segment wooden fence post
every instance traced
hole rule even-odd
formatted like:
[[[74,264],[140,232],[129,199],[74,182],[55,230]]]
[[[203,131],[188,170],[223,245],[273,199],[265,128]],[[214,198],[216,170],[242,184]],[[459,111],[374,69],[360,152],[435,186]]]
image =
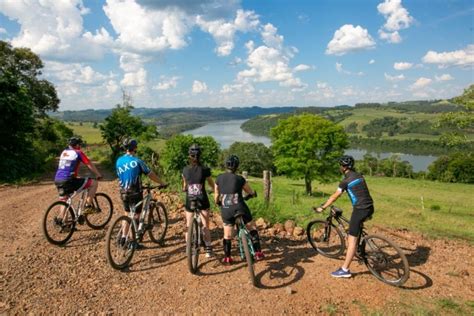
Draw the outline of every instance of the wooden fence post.
[[[263,181],[264,199],[267,204],[270,200],[271,196],[271,172],[267,170],[264,170],[263,173]]]

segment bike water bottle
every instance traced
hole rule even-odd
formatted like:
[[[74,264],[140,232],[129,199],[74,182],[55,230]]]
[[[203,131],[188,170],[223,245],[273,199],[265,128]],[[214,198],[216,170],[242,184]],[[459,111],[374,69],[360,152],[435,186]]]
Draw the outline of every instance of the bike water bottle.
[[[140,221],[138,228],[138,231],[141,231],[143,227],[143,221]]]

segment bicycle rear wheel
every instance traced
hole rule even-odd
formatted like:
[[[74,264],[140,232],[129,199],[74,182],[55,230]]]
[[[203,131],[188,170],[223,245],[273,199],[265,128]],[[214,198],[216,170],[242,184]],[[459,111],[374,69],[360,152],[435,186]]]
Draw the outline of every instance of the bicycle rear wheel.
[[[105,227],[110,220],[112,216],[113,212],[113,206],[112,201],[109,196],[104,193],[96,193],[93,204],[96,209],[96,213],[86,215],[85,219],[88,226],[94,229],[100,229]]]
[[[70,205],[65,202],[61,201],[57,201],[50,205],[46,211],[44,215],[42,224],[43,232],[46,238],[51,244],[58,245],[62,245],[66,243],[71,237],[74,232],[76,223],[75,220],[75,215],[73,210]]]
[[[309,223],[307,227],[307,238],[312,247],[319,253],[324,256],[331,258],[336,258],[342,255],[344,251],[345,247],[345,241],[341,231],[335,225],[324,220],[316,220]]]
[[[164,244],[164,239],[167,231],[168,225],[168,218],[166,209],[163,203],[152,200],[150,206],[148,217],[148,234],[152,242],[162,245]]]
[[[409,268],[408,261],[402,250],[394,243],[385,237],[376,235],[369,235],[363,238],[363,254],[364,262],[372,274],[378,279],[385,283],[396,286],[400,286],[405,283],[409,276]]]
[[[197,220],[194,217],[188,228],[188,231],[186,245],[186,252],[189,271],[193,274],[196,274],[198,268],[199,252],[200,252],[199,237],[200,234],[199,227]]]
[[[251,249],[252,249],[251,240],[247,232],[241,230],[240,236],[243,250],[247,264],[250,280],[252,284],[252,285],[257,286],[254,269],[254,260]]]
[[[131,261],[135,250],[136,241],[135,240],[135,230],[130,217],[124,215],[117,218],[109,228],[106,237],[106,254],[107,260],[112,267],[118,270],[126,268]],[[128,231],[125,230],[128,223]]]

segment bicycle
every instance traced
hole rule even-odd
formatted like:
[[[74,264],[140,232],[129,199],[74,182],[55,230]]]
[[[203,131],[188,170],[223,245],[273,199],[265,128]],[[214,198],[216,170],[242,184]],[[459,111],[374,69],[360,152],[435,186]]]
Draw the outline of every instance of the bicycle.
[[[201,216],[202,207],[199,198],[194,196],[189,196],[189,208],[193,213],[193,217],[187,231],[186,249],[186,253],[188,266],[189,271],[193,274],[197,274],[198,266],[199,256],[201,245],[203,241],[203,236]]]
[[[408,260],[398,245],[385,237],[373,234],[369,235],[366,232],[362,223],[360,233],[357,240],[356,258],[364,263],[372,274],[381,281],[390,285],[399,286],[403,285],[409,277],[409,269]],[[319,253],[324,256],[331,258],[336,258],[342,255],[346,247],[345,240],[348,234],[348,230],[349,220],[342,215],[343,211],[335,206],[331,206],[329,214],[325,220],[315,220],[310,222],[307,226],[307,238],[312,247]],[[337,222],[337,226],[333,221]]]
[[[114,269],[121,270],[127,267],[131,261],[135,251],[147,231],[151,241],[162,246],[164,245],[164,240],[168,226],[168,217],[165,205],[152,197],[152,190],[165,188],[169,185],[148,186],[144,187],[146,193],[141,201],[131,207],[128,215],[123,215],[117,218],[109,228],[106,237],[106,257],[108,262]],[[137,208],[141,205],[143,205],[139,220],[134,220]]]
[[[85,223],[91,228],[96,230],[105,227],[112,217],[113,209],[113,204],[111,199],[106,193],[96,193],[93,201],[93,205],[95,212],[91,214],[83,215],[86,198],[89,192],[89,188],[80,191],[76,191],[69,195],[66,201],[57,201],[51,204],[46,210],[44,215],[42,224],[43,232],[49,243],[56,245],[64,245],[72,236],[75,230],[77,224],[82,225]],[[73,203],[74,197],[81,195],[77,203]]]

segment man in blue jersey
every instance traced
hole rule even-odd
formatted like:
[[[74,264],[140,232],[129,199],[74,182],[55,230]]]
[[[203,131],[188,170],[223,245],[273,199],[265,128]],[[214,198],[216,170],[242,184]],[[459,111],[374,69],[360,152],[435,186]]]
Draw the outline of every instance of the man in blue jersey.
[[[317,208],[316,212],[321,212],[336,201],[345,190],[348,194],[353,206],[353,210],[349,226],[348,246],[345,261],[341,268],[331,273],[332,277],[343,277],[348,278],[352,276],[349,270],[350,264],[356,252],[356,245],[357,239],[360,233],[362,223],[372,215],[374,211],[373,199],[372,199],[364,178],[360,173],[356,172],[354,166],[355,164],[354,157],[345,155],[339,159],[340,170],[344,175],[344,179],[341,181],[337,190],[322,206]]]
[[[97,181],[90,178],[82,178],[78,177],[78,172],[80,164],[82,163],[88,167],[90,171],[94,173],[97,180],[102,178],[101,174],[81,149],[83,143],[80,137],[71,137],[68,142],[68,147],[63,150],[60,156],[57,170],[55,176],[55,184],[58,190],[61,199],[66,200],[69,194],[71,194],[75,191],[81,191],[85,189],[89,189],[84,210],[83,215],[94,213],[95,209],[92,202],[94,198],[98,185]]]
[[[120,193],[123,203],[125,212],[129,212],[131,206],[135,205],[143,199],[141,176],[143,174],[147,175],[152,180],[161,185],[165,185],[154,172],[139,158],[135,157],[137,149],[138,143],[135,139],[128,139],[124,140],[123,147],[127,152],[122,156],[120,156],[116,162],[116,171],[119,178]],[[135,220],[138,220],[140,215],[142,204],[136,209]],[[125,238],[128,227],[124,227],[123,232],[123,239]]]

